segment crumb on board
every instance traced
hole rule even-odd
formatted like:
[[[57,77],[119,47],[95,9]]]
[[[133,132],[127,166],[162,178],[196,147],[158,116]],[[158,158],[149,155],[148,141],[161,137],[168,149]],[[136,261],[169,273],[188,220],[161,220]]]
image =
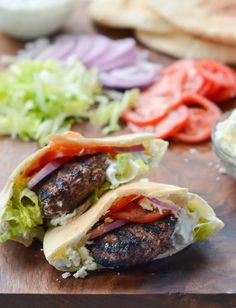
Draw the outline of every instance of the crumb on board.
[[[213,162],[209,161],[211,162],[208,162],[208,166],[211,167],[213,166]]]
[[[221,178],[218,176],[216,177],[216,181],[220,181]]]
[[[69,272],[65,272],[61,275],[63,279],[66,279],[71,276],[71,273]]]
[[[225,168],[223,167],[222,167],[218,169],[218,172],[223,175],[227,174],[227,172]]]
[[[193,155],[197,154],[198,152],[198,150],[194,148],[190,148],[192,149],[189,149],[189,153]]]
[[[188,158],[184,158],[184,162],[187,163],[189,162],[189,159]]]

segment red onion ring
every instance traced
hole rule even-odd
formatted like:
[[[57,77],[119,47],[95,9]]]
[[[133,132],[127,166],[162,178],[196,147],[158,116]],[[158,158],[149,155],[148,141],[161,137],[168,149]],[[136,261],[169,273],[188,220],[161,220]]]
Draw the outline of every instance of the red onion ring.
[[[60,158],[55,160],[51,162],[50,162],[43,167],[39,172],[34,175],[28,183],[27,187],[30,189],[31,189],[35,186],[43,179],[48,175],[57,169],[62,165],[64,161]]]
[[[112,45],[108,54],[107,52],[97,60],[95,65],[102,71],[108,71],[116,68],[123,67],[134,64],[136,60],[136,56],[137,50],[136,43],[134,39],[127,38],[127,39],[118,40],[114,41],[111,41]]]
[[[78,36],[76,39],[77,41],[75,49],[72,51],[68,57],[68,59],[71,59],[80,61],[83,63],[84,56],[85,58],[88,52],[90,54],[93,43],[93,39],[89,36],[83,35],[82,36]]]
[[[114,151],[123,153],[130,152],[140,152],[145,150],[145,148],[142,144],[138,144],[140,145],[136,145],[127,147],[114,147]]]
[[[179,213],[183,211],[183,209],[175,205],[171,204],[170,204],[166,202],[161,201],[153,197],[147,197],[147,199],[151,201],[153,203],[163,208],[164,209],[169,209],[175,212],[178,212]]]
[[[92,240],[102,235],[107,233],[124,225],[128,222],[126,221],[121,220],[117,220],[109,224],[105,225],[99,227],[99,226],[90,233],[89,240]]]
[[[92,46],[90,52],[87,53],[83,58],[83,63],[88,67],[96,66],[96,62],[98,61],[100,57],[104,55],[104,53],[110,52],[109,51],[110,47],[112,47],[112,41],[109,39],[103,36],[97,35],[99,36],[95,36],[92,40]]]
[[[44,60],[53,59],[62,60],[68,58],[73,50],[75,49],[77,40],[75,36],[67,35],[62,35],[64,36],[59,36],[55,41],[55,42],[48,46],[43,52],[39,53],[37,57],[35,58],[38,60]]]

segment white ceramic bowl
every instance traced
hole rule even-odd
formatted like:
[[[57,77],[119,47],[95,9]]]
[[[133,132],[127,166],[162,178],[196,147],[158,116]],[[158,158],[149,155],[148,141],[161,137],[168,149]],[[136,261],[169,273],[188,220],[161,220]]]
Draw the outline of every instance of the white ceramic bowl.
[[[235,179],[236,179],[236,158],[230,155],[224,151],[219,143],[215,137],[215,135],[217,124],[225,120],[230,116],[231,112],[226,112],[226,113],[222,115],[222,116],[214,126],[212,132],[212,138],[215,154],[220,158],[221,162],[229,174]]]
[[[4,33],[8,34],[14,37],[22,39],[31,39],[51,34],[56,31],[60,29],[64,24],[78,3],[78,0],[0,0],[0,31]]]

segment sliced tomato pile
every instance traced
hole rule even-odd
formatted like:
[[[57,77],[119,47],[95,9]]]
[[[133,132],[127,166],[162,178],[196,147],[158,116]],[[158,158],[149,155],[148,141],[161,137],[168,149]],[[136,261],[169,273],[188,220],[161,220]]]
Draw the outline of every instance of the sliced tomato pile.
[[[162,77],[158,82],[141,93],[139,101],[133,106],[131,110],[125,112],[122,116],[123,120],[128,124],[129,129],[133,132],[153,132],[157,138],[168,138],[172,137],[176,140],[187,143],[198,143],[210,139],[211,131],[213,125],[221,115],[221,111],[215,104],[224,102],[236,96],[236,73],[228,67],[216,61],[210,60],[202,60],[198,61],[186,60],[181,60],[166,68],[162,73]]]
[[[140,196],[134,195],[129,195],[131,196],[124,197],[120,199],[115,203],[112,206],[109,211],[106,215],[106,217],[109,217],[115,220],[122,220],[132,222],[143,223],[147,223],[155,221],[167,216],[172,212],[169,210],[163,210],[161,214],[158,209],[154,209],[153,211],[149,211],[144,209],[139,205],[139,201],[144,197]]]

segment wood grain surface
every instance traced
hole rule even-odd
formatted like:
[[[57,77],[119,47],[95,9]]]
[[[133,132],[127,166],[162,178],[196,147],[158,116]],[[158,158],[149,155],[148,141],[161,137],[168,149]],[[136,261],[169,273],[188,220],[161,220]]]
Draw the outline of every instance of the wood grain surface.
[[[122,271],[103,270],[92,274],[83,280],[71,278],[65,280],[61,278],[61,274],[48,264],[44,258],[40,242],[35,243],[31,248],[26,248],[19,244],[10,242],[0,245],[0,307],[64,307],[67,303],[71,307],[99,307],[128,305],[132,307],[225,307],[236,307],[236,182],[227,175],[220,175],[217,169],[219,162],[213,151],[210,143],[194,147],[198,152],[192,155],[189,151],[191,147],[172,143],[159,169],[153,169],[150,176],[151,180],[187,187],[191,191],[199,194],[206,199],[226,225],[222,231],[205,242],[199,242],[172,257]],[[0,160],[1,164],[0,181],[0,190],[10,173],[19,162],[38,147],[35,143],[25,143],[7,138],[0,138]],[[69,22],[65,30],[82,33],[95,31],[93,27],[86,16],[85,9],[80,8]],[[0,53],[14,53],[22,44],[4,36],[0,36]],[[74,127],[86,136],[99,136],[101,132],[88,124]],[[173,60],[157,53],[152,57],[165,64]],[[126,36],[127,32],[105,31],[112,36]],[[228,109],[236,104],[231,103],[223,107]],[[100,27],[96,31],[105,32]]]

